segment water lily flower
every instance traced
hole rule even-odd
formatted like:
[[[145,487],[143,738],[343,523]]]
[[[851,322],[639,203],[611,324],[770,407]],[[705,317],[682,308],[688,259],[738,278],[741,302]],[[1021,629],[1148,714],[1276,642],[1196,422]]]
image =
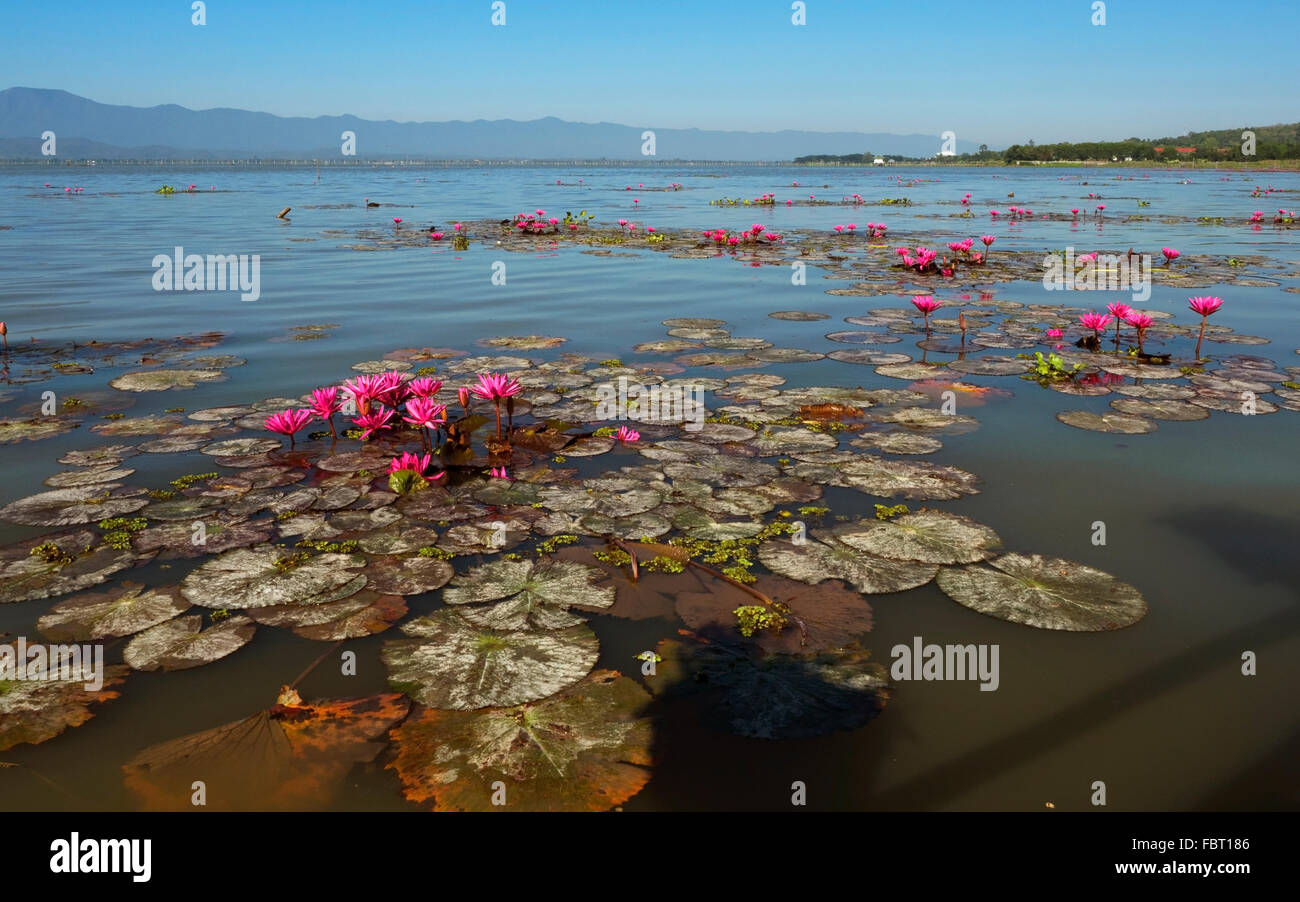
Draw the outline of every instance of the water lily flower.
[[[7,326],[4,321],[0,321],[0,338],[3,338],[3,345],[6,352],[8,351],[7,336]]]
[[[1063,337],[1063,330],[1058,328],[1048,328],[1045,334],[1048,339],[1057,340]]]
[[[401,217],[394,217],[393,220],[395,224],[400,225],[403,220]]]
[[[1153,319],[1149,314],[1142,312],[1131,310],[1124,319],[1127,323],[1135,328],[1137,335],[1139,354],[1144,353],[1143,345],[1146,331],[1153,323]]]
[[[437,394],[443,387],[443,381],[428,377],[419,377],[406,384],[406,388],[413,397],[420,398],[427,398]]]
[[[373,380],[373,397],[391,407],[395,407],[405,399],[408,390],[402,373],[395,371],[387,371],[374,375]]]
[[[342,403],[338,398],[338,387],[330,387],[313,389],[310,410],[316,416],[328,422],[332,437],[337,437],[332,419],[332,415],[342,409]]]
[[[431,231],[430,234],[430,238],[435,241],[441,240],[444,236],[444,233],[439,231]]]
[[[995,241],[997,237],[990,235],[980,236],[980,240],[984,245],[986,249],[984,259],[986,260],[991,251],[991,246]]]
[[[299,431],[311,421],[313,414],[311,410],[304,408],[286,410],[268,417],[265,422],[266,428],[271,431],[289,436],[293,448],[295,432]]]
[[[432,466],[432,457],[430,453],[419,456],[410,452],[404,452],[399,456],[395,457],[391,460],[386,472],[391,474],[400,470],[410,470],[421,476]]]
[[[470,395],[468,387],[462,386],[457,391],[458,399],[467,417],[469,414],[469,405]]]
[[[1079,208],[1072,208],[1071,211],[1072,214],[1077,216],[1079,212]]]
[[[506,468],[504,466],[497,468],[492,468],[490,471],[490,475],[494,478],[499,478],[508,480],[512,479],[508,475]]]
[[[406,402],[406,413],[403,417],[404,421],[421,430],[422,438],[427,447],[430,441],[425,430],[432,429],[438,429],[446,420],[446,407],[427,397],[414,397]]]
[[[374,375],[362,375],[350,380],[344,380],[344,391],[354,403],[359,413],[364,414],[368,412],[371,401],[376,399],[378,392]]]
[[[1088,312],[1079,317],[1080,323],[1086,328],[1093,330],[1098,341],[1100,340],[1100,333],[1105,330],[1113,319],[1112,315],[1093,312]]]
[[[1126,304],[1118,302],[1112,302],[1107,305],[1107,309],[1116,319],[1116,344],[1120,339],[1120,324],[1133,312],[1133,308]]]
[[[1166,259],[1166,266],[1172,265],[1173,261],[1180,256],[1180,252],[1175,249],[1166,247],[1162,249],[1162,253]]]
[[[1200,351],[1204,336],[1207,317],[1218,311],[1222,305],[1222,299],[1214,296],[1199,296],[1189,298],[1189,309],[1202,315],[1202,321],[1196,349],[1196,358],[1200,359]]]
[[[614,433],[613,438],[620,442],[637,442],[640,438],[640,434],[636,430],[630,429],[626,426],[620,426],[618,430]]]
[[[481,398],[492,401],[496,411],[497,438],[500,438],[500,412],[501,402],[518,394],[523,390],[519,382],[503,374],[489,373],[479,375],[479,382],[469,387],[469,391]]]
[[[373,410],[361,414],[353,419],[354,424],[362,429],[362,441],[367,440],[376,432],[382,430],[390,430],[392,426],[391,420],[395,411],[377,403]]]
[[[923,314],[927,336],[928,336],[930,331],[929,322],[929,316],[937,309],[942,306],[942,302],[935,300],[932,296],[922,295],[912,297],[912,304]]]

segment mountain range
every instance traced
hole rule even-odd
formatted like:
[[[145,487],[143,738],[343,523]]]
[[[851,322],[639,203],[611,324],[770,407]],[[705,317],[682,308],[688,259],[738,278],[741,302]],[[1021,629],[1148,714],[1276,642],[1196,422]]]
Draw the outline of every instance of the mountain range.
[[[43,132],[54,131],[58,158],[71,159],[348,159],[342,152],[343,132],[354,133],[356,159],[469,160],[585,160],[638,161],[694,160],[785,161],[809,153],[869,153],[927,157],[939,152],[942,139],[936,135],[786,130],[767,132],[656,128],[652,124],[578,123],[555,118],[425,122],[370,121],[353,116],[289,117],[229,108],[194,110],[172,104],[144,108],[104,104],[60,90],[14,87],[0,91],[0,159],[40,159]],[[654,131],[655,155],[643,155],[643,132]],[[976,151],[975,142],[957,140],[957,153]]]

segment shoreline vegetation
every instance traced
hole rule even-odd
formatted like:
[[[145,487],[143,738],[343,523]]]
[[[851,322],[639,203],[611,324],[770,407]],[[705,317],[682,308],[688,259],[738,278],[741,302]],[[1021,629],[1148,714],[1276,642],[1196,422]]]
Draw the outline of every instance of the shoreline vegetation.
[[[1300,157],[1247,160],[1174,159],[1168,160],[1108,160],[1090,159],[1035,161],[978,160],[953,157],[922,159],[888,159],[883,166],[860,161],[861,155],[853,154],[851,159],[802,157],[792,161],[678,160],[592,160],[574,159],[552,160],[424,160],[375,158],[346,160],[288,159],[122,159],[97,160],[91,159],[0,159],[0,167],[36,167],[54,169],[94,166],[147,167],[313,168],[352,169],[408,167],[413,168],[604,168],[613,169],[725,167],[766,168],[845,168],[876,169],[895,167],[968,168],[1089,168],[1197,170],[1300,171]],[[700,173],[698,177],[711,177],[711,173]]]

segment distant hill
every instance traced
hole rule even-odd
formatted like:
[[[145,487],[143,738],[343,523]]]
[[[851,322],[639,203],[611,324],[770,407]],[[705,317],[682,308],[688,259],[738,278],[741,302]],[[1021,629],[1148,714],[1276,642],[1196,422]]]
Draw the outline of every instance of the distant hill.
[[[780,161],[811,153],[860,153],[869,147],[873,152],[911,156],[932,156],[941,144],[939,136],[878,133],[793,131],[757,132],[655,128],[653,124],[575,123],[551,117],[529,121],[491,120],[406,123],[364,120],[354,116],[286,117],[235,109],[192,110],[172,104],[145,108],[103,104],[60,90],[15,87],[0,91],[0,159],[40,158],[40,135],[47,129],[56,133],[58,156],[103,159],[245,159],[250,158],[341,159],[341,133],[355,132],[357,158],[467,160],[533,159],[694,160]],[[642,156],[642,132],[650,128],[655,132],[656,156]],[[959,140],[958,152],[973,151],[977,144]]]

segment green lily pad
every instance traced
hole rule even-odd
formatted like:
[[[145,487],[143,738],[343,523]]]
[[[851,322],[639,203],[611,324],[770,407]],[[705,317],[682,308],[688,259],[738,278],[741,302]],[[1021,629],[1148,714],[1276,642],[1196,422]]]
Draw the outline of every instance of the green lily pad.
[[[14,443],[26,440],[35,441],[55,436],[75,429],[79,424],[73,420],[56,417],[38,417],[29,419],[0,419],[0,444]]]
[[[292,566],[280,562],[289,557],[289,550],[270,545],[230,550],[202,564],[182,581],[182,594],[194,604],[210,608],[248,609],[285,604],[321,604],[347,597],[366,585],[366,577],[357,571],[366,564],[364,556],[332,553],[312,555]]]
[[[883,594],[908,590],[925,584],[934,578],[939,568],[933,564],[888,559],[841,544],[807,540],[800,546],[787,541],[774,540],[763,543],[758,550],[759,561],[775,573],[809,584],[816,584],[827,579],[842,579],[864,594]]]
[[[155,392],[173,389],[186,390],[194,388],[198,383],[216,381],[224,378],[224,374],[221,370],[203,369],[165,369],[130,372],[109,381],[109,386],[122,391],[137,392]]]
[[[544,629],[563,629],[582,623],[583,619],[569,612],[571,606],[580,605],[588,609],[609,608],[615,600],[615,589],[609,584],[600,584],[605,575],[595,568],[572,562],[523,560],[519,561],[500,560],[488,563],[457,576],[442,594],[443,601],[450,605],[462,605],[458,612],[466,621],[477,626],[503,630]]]
[[[0,509],[0,519],[32,526],[52,526],[75,525],[121,516],[141,509],[149,503],[143,489],[123,489],[117,482],[48,491],[17,500]]]
[[[238,615],[230,617],[204,629],[202,615],[191,615],[176,618],[154,626],[136,635],[123,649],[123,659],[132,669],[146,671],[163,670],[167,671],[188,669],[210,663],[231,654],[249,642],[256,630],[256,625],[246,616]]]
[[[1154,432],[1157,428],[1157,424],[1149,419],[1128,414],[1105,411],[1100,413],[1080,410],[1072,410],[1059,413],[1055,416],[1061,423],[1083,430],[1107,433],[1140,434]]]
[[[390,557],[372,561],[366,568],[369,588],[376,592],[393,595],[416,595],[435,590],[445,585],[454,575],[454,568],[446,561],[436,558],[413,557],[405,558]]]
[[[586,624],[557,630],[523,630],[505,631],[476,627],[451,610],[445,610],[405,624],[401,630],[413,639],[386,642],[382,654],[391,687],[432,708],[466,710],[522,704],[550,696],[574,685],[590,672],[598,657],[598,640]]]
[[[992,550],[1001,546],[1000,537],[990,528],[968,518],[936,510],[922,510],[885,521],[863,521],[838,527],[832,532],[837,541],[856,549],[894,560],[941,564],[971,563],[992,557]]]
[[[1039,628],[1075,631],[1100,631],[1117,629],[1132,625],[1146,616],[1147,604],[1137,589],[1102,571],[1075,562],[1042,555],[1026,555],[1011,553],[983,564],[943,569],[937,580],[940,589],[959,604],[996,618]]]
[[[282,605],[253,609],[248,615],[259,624],[277,627],[287,627],[300,637],[321,641],[339,641],[372,635],[385,631],[409,612],[403,598],[393,595],[383,595],[368,588],[348,597],[337,601],[314,605]]]
[[[56,605],[37,621],[37,628],[45,638],[55,642],[80,642],[131,635],[175,617],[189,608],[191,603],[181,597],[177,587],[146,588],[140,584],[127,581],[108,591],[76,596]]]

